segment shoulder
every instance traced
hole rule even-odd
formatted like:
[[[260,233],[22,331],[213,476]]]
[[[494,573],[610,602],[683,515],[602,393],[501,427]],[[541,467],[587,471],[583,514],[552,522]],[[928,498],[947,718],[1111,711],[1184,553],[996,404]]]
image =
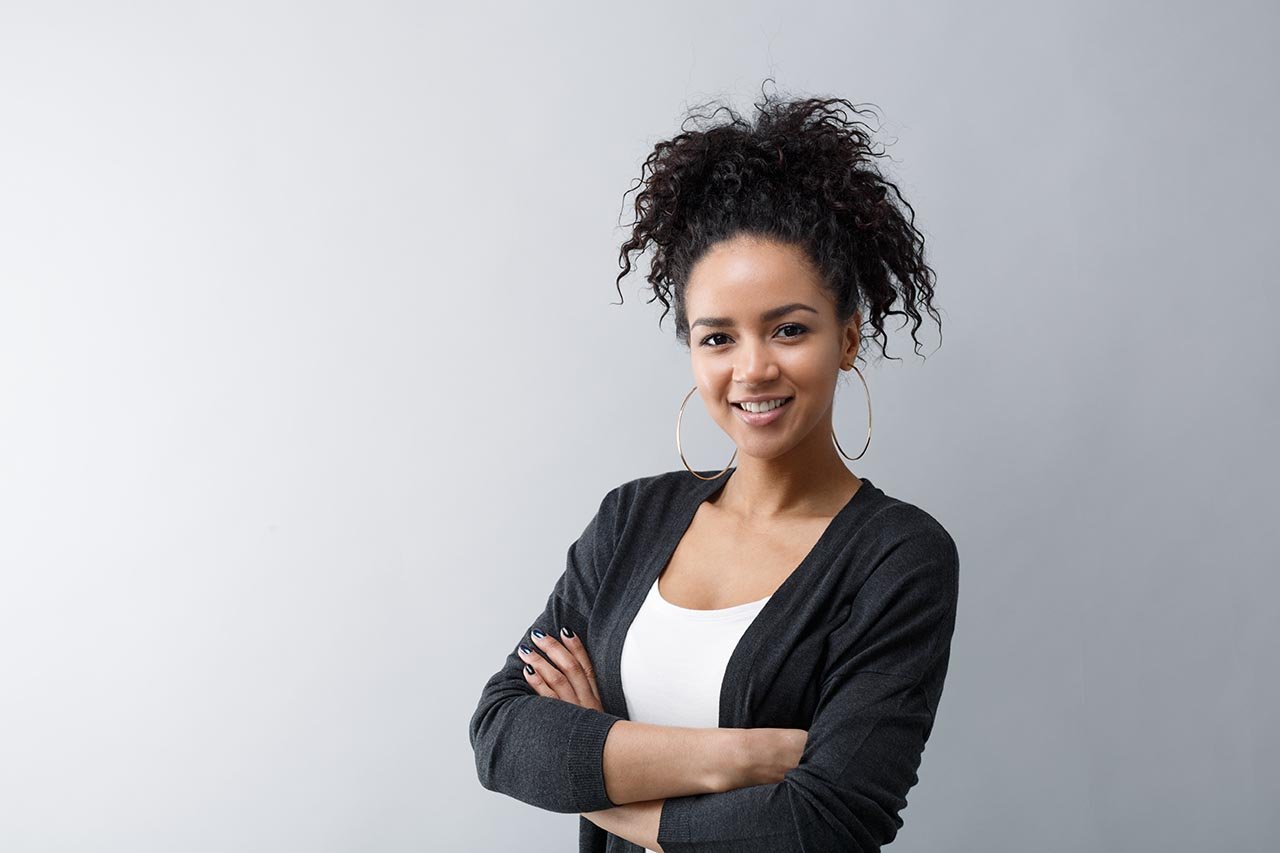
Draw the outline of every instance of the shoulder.
[[[652,519],[654,513],[673,506],[675,502],[689,495],[690,491],[699,481],[686,470],[680,469],[639,476],[623,482],[609,489],[602,500],[601,510],[622,521],[638,514]]]
[[[880,533],[894,540],[915,542],[921,548],[940,552],[956,552],[956,543],[950,533],[938,519],[919,505],[882,493],[882,506],[876,517]]]
[[[861,569],[852,573],[855,578],[876,579],[877,585],[894,581],[936,586],[954,597],[958,587],[959,553],[955,539],[935,515],[914,503],[886,493],[878,488],[873,493],[874,499],[862,523],[853,534],[849,556]]]
[[[597,560],[603,565],[621,558],[623,563],[628,563],[627,556],[652,545],[655,536],[668,529],[689,494],[689,486],[676,475],[681,472],[664,472],[632,478],[609,488],[600,500],[599,507],[587,525],[578,543],[589,542],[591,547],[597,550]],[[684,476],[696,481],[686,470]]]
[[[642,527],[651,533],[677,521],[683,512],[691,507],[691,503],[714,488],[714,482],[698,479],[687,470],[680,469],[638,476],[622,482],[608,490],[601,503],[599,516],[604,517],[618,534],[630,526]],[[716,471],[702,474],[712,478]]]

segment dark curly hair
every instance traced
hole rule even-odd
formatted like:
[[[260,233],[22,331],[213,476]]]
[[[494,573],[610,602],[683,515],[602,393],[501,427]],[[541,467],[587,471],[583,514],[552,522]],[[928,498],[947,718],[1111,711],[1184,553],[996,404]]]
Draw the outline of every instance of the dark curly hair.
[[[641,169],[634,206],[636,216],[629,239],[621,246],[616,287],[632,268],[630,254],[654,247],[647,280],[664,309],[658,326],[674,304],[677,340],[688,349],[689,329],[684,297],[690,271],[699,258],[716,243],[740,235],[776,240],[802,247],[819,272],[826,288],[833,294],[840,323],[847,323],[859,308],[886,358],[884,320],[889,314],[910,317],[917,355],[921,344],[914,334],[923,322],[917,306],[925,308],[938,324],[941,345],[941,318],[932,305],[935,275],[924,259],[924,236],[914,227],[914,211],[871,158],[885,155],[873,150],[869,128],[860,121],[850,121],[842,106],[863,115],[850,101],[838,98],[781,99],[767,96],[755,106],[758,113],[754,126],[725,105],[704,116],[695,111],[684,120],[679,136],[657,143]],[[728,121],[691,130],[686,127],[693,119],[711,119],[722,110],[728,111]],[[899,299],[904,310],[892,309]]]

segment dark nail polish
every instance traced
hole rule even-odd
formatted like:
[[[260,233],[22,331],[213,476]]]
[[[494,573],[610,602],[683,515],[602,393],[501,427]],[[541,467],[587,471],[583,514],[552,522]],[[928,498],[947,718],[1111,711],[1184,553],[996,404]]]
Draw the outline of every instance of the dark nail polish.
[[[565,637],[569,638],[573,638],[575,635],[573,631],[567,627],[562,627],[561,632]]]
[[[546,636],[545,633],[540,630],[535,628],[532,632],[533,636],[540,639]]]
[[[525,673],[532,675],[535,671],[531,665],[527,664],[525,666]]]
[[[526,654],[531,654],[532,650],[528,646],[522,643],[518,647]]]

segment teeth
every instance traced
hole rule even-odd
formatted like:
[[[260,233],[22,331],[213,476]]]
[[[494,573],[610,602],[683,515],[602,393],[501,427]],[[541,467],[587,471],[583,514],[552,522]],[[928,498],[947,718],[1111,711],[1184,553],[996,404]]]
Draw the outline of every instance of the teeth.
[[[755,413],[761,413],[769,411],[782,405],[789,398],[784,398],[776,400],[760,402],[744,402],[737,404],[742,408],[747,411]]]

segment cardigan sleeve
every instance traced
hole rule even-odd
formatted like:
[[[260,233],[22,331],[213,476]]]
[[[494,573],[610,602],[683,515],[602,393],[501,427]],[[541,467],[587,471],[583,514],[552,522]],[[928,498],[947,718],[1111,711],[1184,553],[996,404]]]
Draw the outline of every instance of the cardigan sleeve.
[[[802,851],[835,850],[869,853],[892,841],[903,824],[899,814],[913,785],[940,698],[954,625],[958,588],[958,556],[950,536],[936,524],[927,535],[895,543],[856,594],[847,615],[829,635],[827,662],[800,764],[787,772],[781,782],[716,793],[665,799],[657,839],[665,853],[798,853]]]
[[[606,494],[596,514],[568,550],[565,567],[541,611],[514,642],[501,668],[487,681],[468,725],[480,785],[549,811],[565,813],[592,811],[614,806],[605,793],[602,752],[610,727],[621,717],[537,694],[523,675],[524,662],[515,651],[521,641],[538,652],[528,633],[534,626],[554,637],[564,625],[580,636],[589,649],[588,619],[599,585],[599,577],[612,556],[618,519],[618,488]]]

